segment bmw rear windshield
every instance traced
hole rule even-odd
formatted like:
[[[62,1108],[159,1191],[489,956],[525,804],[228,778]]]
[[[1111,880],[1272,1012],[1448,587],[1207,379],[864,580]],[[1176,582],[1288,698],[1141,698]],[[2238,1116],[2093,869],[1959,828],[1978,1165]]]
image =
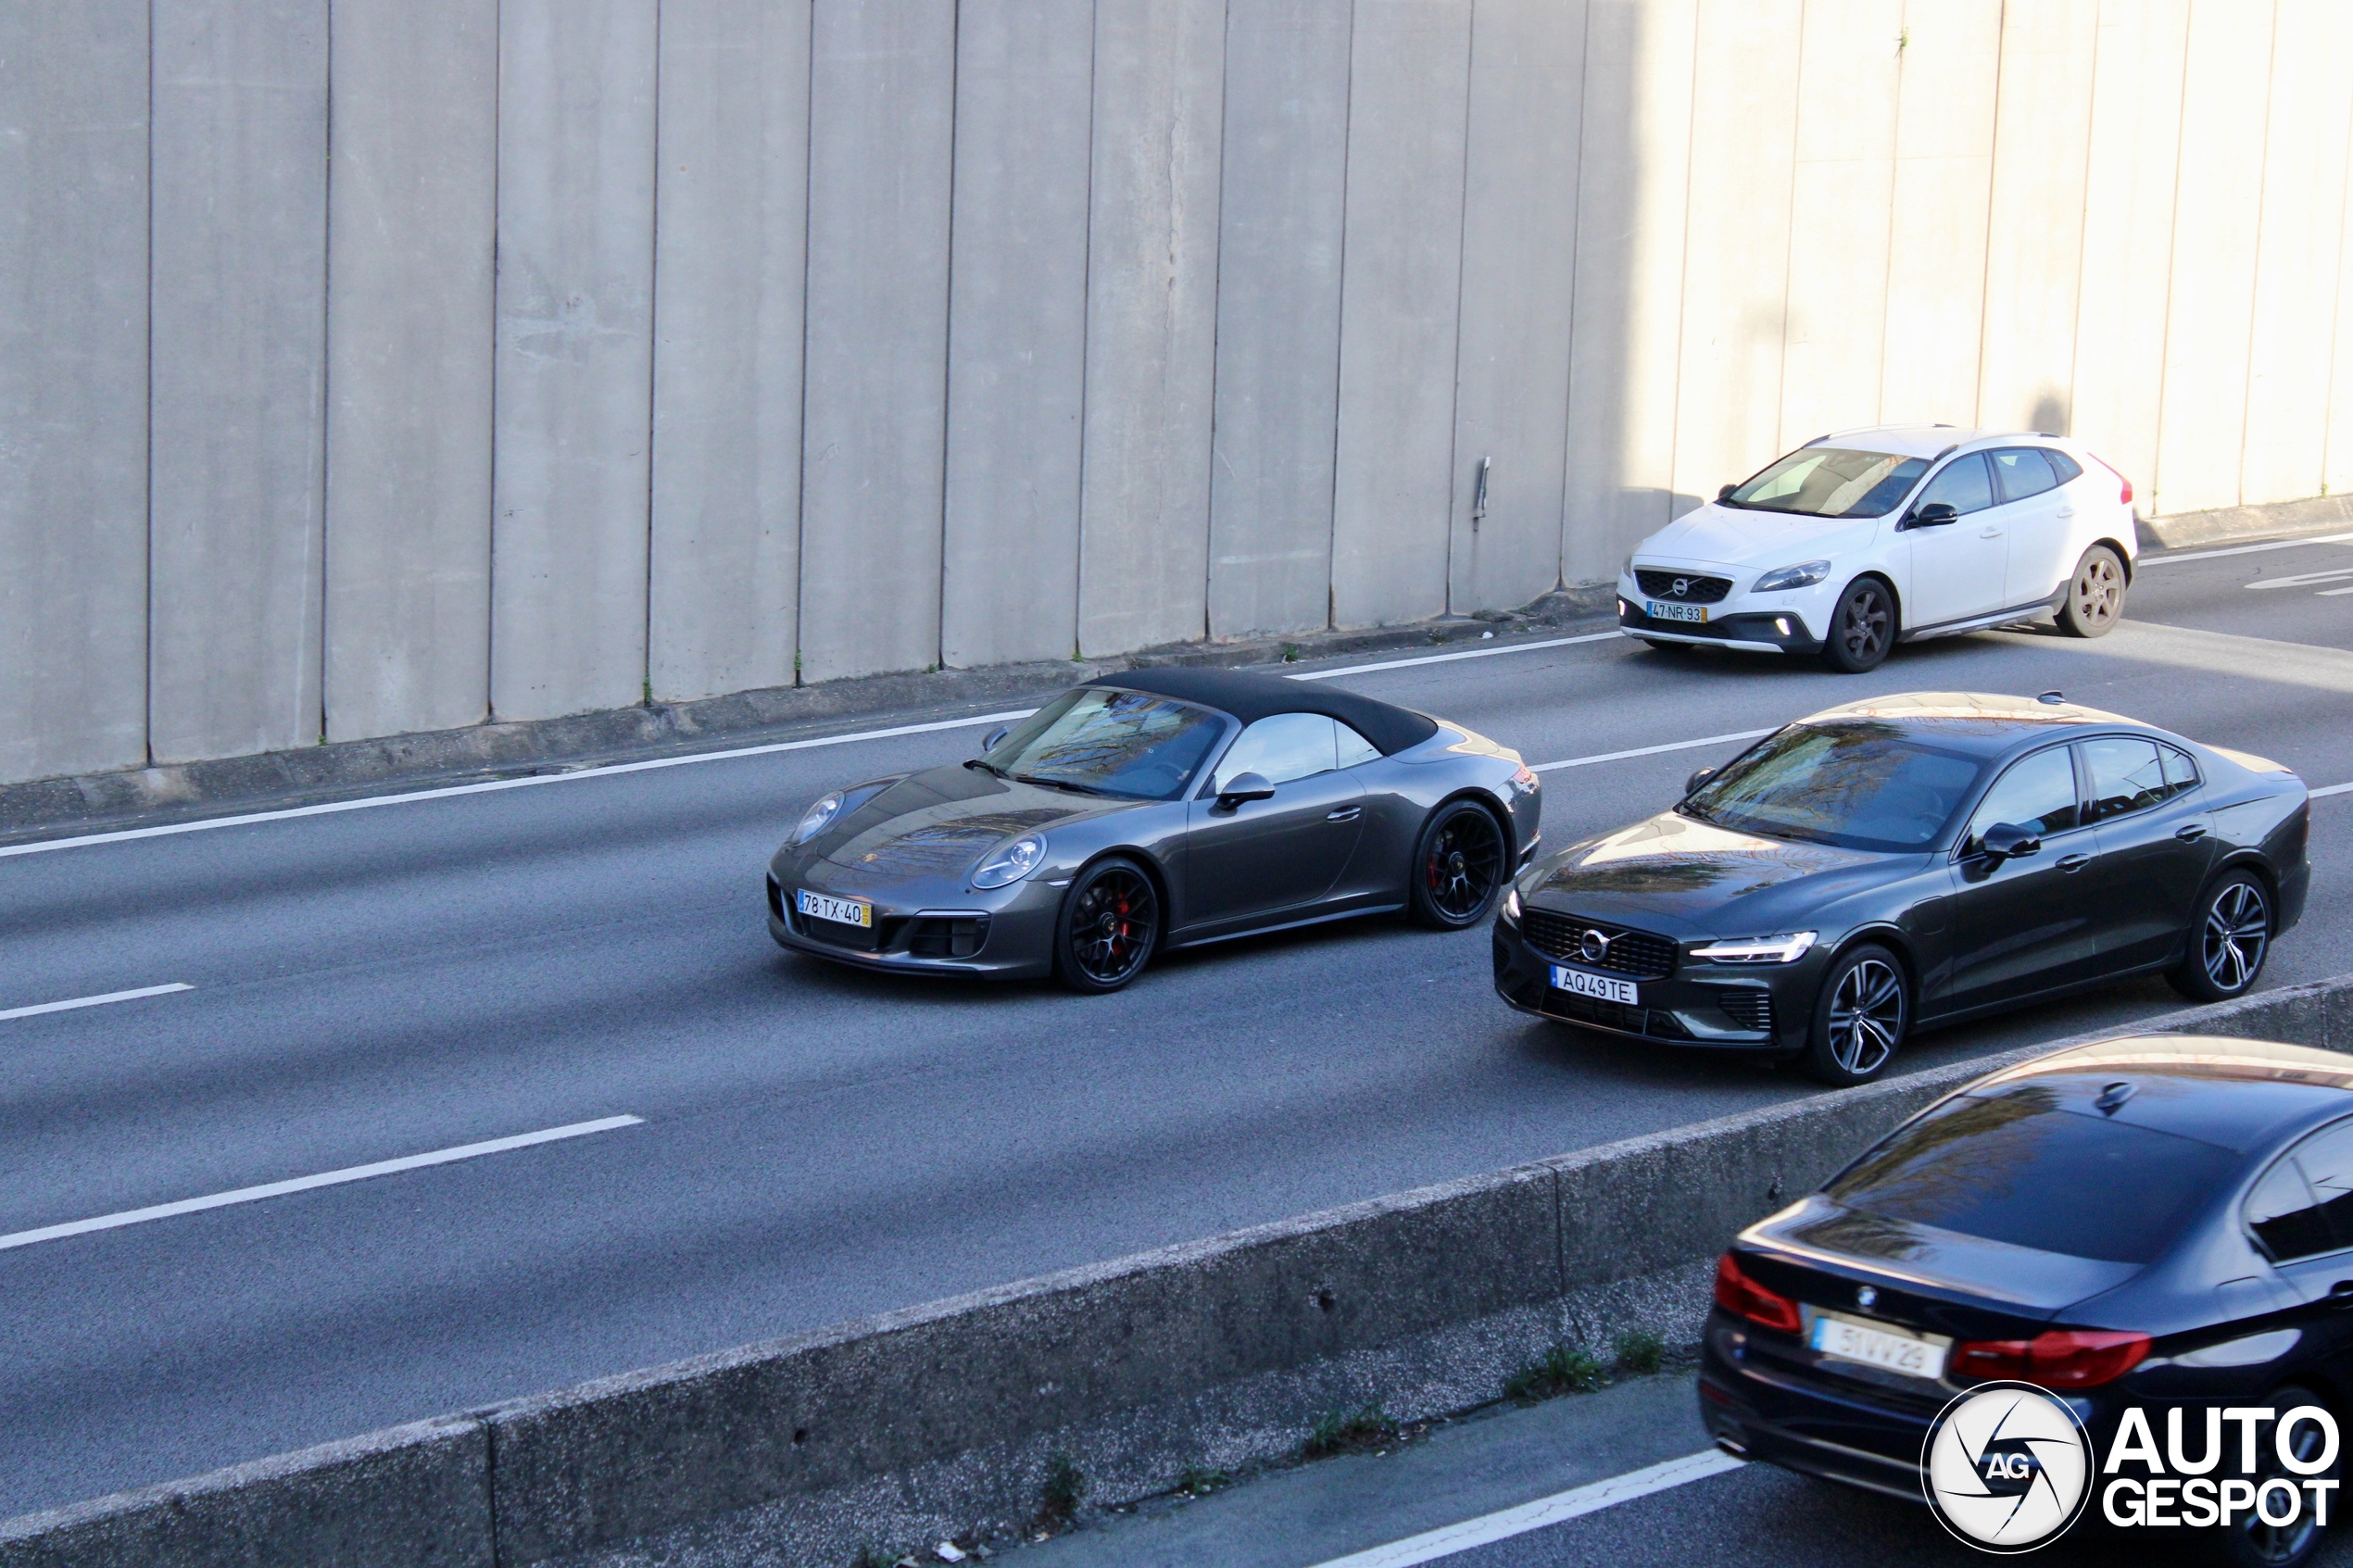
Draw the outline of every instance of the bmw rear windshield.
[[[1900,503],[1931,465],[1927,458],[1844,448],[1810,446],[1786,456],[1735,488],[1723,503],[1736,508],[1838,518],[1869,518],[1885,515]]]
[[[1789,726],[1737,759],[1679,807],[1684,814],[1730,830],[1871,851],[1916,853],[1938,841],[1969,798],[1984,763],[1977,757],[1925,743],[1896,726],[1872,720]]]
[[[1987,1094],[1958,1096],[1889,1137],[1831,1183],[1825,1194],[1853,1211],[2000,1243],[2102,1261],[2145,1265],[2169,1249],[2198,1209],[2230,1180],[2241,1156],[2209,1144],[2068,1106],[2051,1086],[2029,1083]]]

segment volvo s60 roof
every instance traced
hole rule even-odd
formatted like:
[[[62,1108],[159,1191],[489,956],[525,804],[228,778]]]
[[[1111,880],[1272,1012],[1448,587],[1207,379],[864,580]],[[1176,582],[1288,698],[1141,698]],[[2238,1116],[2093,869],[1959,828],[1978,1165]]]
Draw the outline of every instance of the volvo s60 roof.
[[[1318,714],[1347,723],[1387,756],[1421,743],[1438,731],[1437,721],[1425,715],[1353,693],[1254,671],[1174,667],[1128,671],[1100,677],[1088,684],[1166,696],[1223,711],[1247,724],[1265,717],[1292,712]]]

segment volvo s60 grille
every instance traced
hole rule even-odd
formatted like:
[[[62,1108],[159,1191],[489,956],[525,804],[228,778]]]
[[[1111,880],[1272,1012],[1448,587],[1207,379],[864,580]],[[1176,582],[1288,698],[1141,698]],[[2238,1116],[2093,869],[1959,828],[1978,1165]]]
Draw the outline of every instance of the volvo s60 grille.
[[[1635,573],[1638,583],[1645,596],[1693,604],[1713,604],[1725,599],[1731,586],[1730,580],[1720,577],[1641,568]]]
[[[1668,938],[1616,925],[1530,908],[1523,911],[1522,932],[1530,946],[1548,956],[1600,971],[1624,974],[1639,979],[1661,979],[1674,972],[1678,954],[1677,945]],[[1587,933],[1597,933],[1604,939],[1600,957],[1588,957],[1583,947]]]

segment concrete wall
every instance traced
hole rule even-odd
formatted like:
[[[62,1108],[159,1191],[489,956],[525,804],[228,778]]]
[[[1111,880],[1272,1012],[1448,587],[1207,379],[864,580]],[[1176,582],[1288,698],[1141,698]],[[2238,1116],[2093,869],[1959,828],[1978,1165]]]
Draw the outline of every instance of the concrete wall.
[[[1189,1467],[1225,1469],[1292,1455],[1320,1413],[1378,1403],[1400,1422],[1458,1412],[1496,1399],[1508,1374],[1563,1339],[1602,1350],[1622,1331],[1647,1327],[1678,1347],[1697,1340],[1715,1257],[1738,1229],[1810,1191],[1903,1119],[1982,1074],[2057,1047],[2046,1045],[1954,1064],[799,1335],[0,1524],[0,1568],[258,1568],[267,1563],[415,1564],[724,1562],[755,1568],[831,1568],[871,1548],[890,1554],[950,1537],[1013,1534],[1034,1517],[1050,1459],[1068,1455],[1086,1477],[1090,1506],[1116,1505],[1171,1489]],[[2263,1038],[2353,1052],[2353,982],[2339,978],[2146,1021],[2134,1032]]]
[[[2335,0],[94,0],[66,8],[0,0],[0,783],[748,692],[863,673],[1116,654],[1164,642],[1463,615],[1611,575],[1627,547],[1717,487],[1826,430],[1901,419],[2068,431],[2132,476],[2145,511],[2213,514],[2353,488],[2353,104],[2332,71],[2353,44],[2353,14]]]

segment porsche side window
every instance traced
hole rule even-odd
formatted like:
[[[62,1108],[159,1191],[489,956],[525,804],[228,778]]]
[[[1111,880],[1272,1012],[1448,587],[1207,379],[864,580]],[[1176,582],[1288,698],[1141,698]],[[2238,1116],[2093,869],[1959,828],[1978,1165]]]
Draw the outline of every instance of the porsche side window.
[[[2090,771],[2095,820],[2103,821],[2147,809],[2162,803],[2171,794],[2156,744],[2137,737],[2106,737],[2084,742],[2082,747]]]
[[[1233,777],[1244,772],[1256,772],[1276,785],[1332,770],[1338,764],[1337,721],[1322,715],[1295,713],[1270,716],[1253,722],[1239,736],[1217,768],[1215,787],[1221,791]]]
[[[1334,721],[1338,745],[1336,766],[1344,769],[1377,759],[1382,753],[1346,723]]]
[[[2059,746],[2035,753],[2013,764],[1995,783],[1971,819],[1963,847],[1964,854],[1979,853],[1985,830],[2000,822],[2038,829],[2045,836],[2064,832],[2077,826],[2078,806],[2074,771],[2067,746]]]
[[[1987,508],[1995,503],[1983,457],[1972,452],[1957,458],[1932,476],[1919,496],[1915,508],[1939,502],[1952,505],[1957,514],[1965,515]]]

